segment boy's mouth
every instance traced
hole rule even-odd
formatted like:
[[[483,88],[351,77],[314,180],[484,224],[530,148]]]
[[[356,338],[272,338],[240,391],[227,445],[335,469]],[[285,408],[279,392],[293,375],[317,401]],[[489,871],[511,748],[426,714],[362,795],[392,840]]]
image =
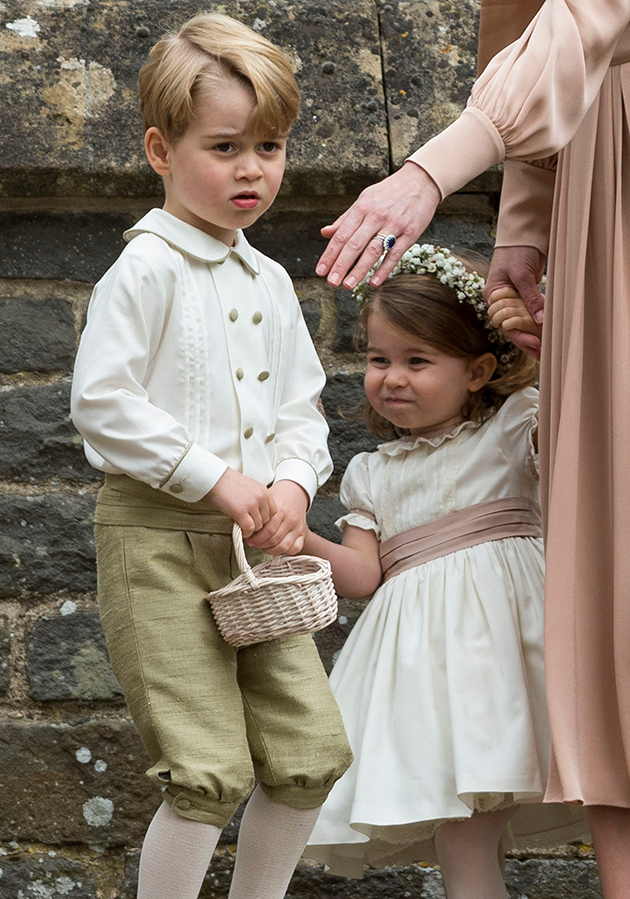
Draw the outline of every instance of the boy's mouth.
[[[259,202],[259,195],[253,191],[244,191],[231,198],[232,203],[239,208],[244,209],[251,209],[256,207]]]

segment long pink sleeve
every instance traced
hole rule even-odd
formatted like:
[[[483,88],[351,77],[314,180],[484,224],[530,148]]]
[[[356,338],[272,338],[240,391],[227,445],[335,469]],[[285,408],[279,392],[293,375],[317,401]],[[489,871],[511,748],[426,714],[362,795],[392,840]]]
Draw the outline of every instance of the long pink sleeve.
[[[620,36],[630,22],[630,3],[626,0],[547,0],[521,37],[494,57],[475,83],[466,108],[458,120],[408,158],[428,172],[440,188],[443,197],[459,189],[490,166],[507,158],[528,161],[552,156],[568,143],[597,94]]]

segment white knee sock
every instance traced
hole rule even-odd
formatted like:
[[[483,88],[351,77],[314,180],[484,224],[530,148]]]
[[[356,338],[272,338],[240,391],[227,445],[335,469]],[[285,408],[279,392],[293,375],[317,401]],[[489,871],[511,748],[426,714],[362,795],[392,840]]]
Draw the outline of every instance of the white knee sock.
[[[169,805],[163,803],[156,813],[147,831],[141,853],[137,899],[197,899],[206,873],[221,833],[220,828],[181,817],[171,810]]]
[[[242,819],[238,840],[235,869],[228,899],[280,899],[284,897],[292,875],[316,822],[320,809],[296,809],[270,800],[258,786],[249,800]]]

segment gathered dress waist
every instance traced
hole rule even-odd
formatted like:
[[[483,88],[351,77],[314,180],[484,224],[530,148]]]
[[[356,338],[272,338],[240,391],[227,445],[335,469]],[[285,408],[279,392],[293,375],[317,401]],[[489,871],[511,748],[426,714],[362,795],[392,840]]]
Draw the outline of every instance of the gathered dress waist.
[[[485,501],[465,508],[405,531],[380,543],[380,557],[385,581],[403,571],[450,553],[491,541],[512,537],[543,537],[540,506],[526,497],[517,496]]]

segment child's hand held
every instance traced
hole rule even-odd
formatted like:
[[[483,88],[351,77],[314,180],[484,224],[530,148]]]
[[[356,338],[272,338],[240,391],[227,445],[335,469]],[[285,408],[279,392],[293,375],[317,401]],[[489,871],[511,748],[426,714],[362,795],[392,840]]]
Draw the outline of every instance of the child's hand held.
[[[211,506],[224,512],[239,524],[245,538],[249,537],[255,532],[260,530],[276,512],[276,503],[269,490],[259,482],[228,467],[213,489],[205,497]]]
[[[276,511],[263,528],[247,541],[248,545],[262,550],[272,555],[286,554],[297,555],[302,551],[307,530],[306,515],[309,499],[304,489],[298,483],[288,480],[280,480],[268,490],[276,505]]]

